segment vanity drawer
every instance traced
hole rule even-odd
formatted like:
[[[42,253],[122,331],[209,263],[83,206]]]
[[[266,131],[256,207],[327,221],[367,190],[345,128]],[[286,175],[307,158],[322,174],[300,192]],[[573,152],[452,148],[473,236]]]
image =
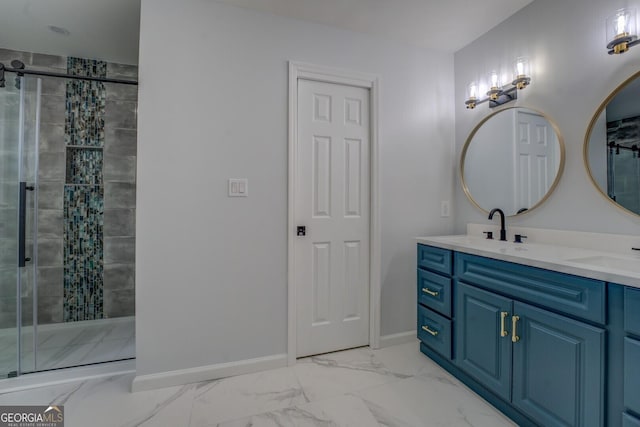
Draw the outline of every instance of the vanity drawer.
[[[623,413],[622,427],[640,427],[640,419],[639,419],[628,414],[627,413]]]
[[[456,252],[455,265],[457,279],[517,299],[601,324],[605,324],[605,282],[508,262]]]
[[[452,334],[451,321],[429,309],[422,306],[418,305],[418,321],[417,334],[419,339],[425,344],[448,359],[451,359],[452,353]]]
[[[418,302],[434,310],[447,317],[451,318],[451,278],[442,276],[438,274],[429,271],[418,269],[417,276],[417,282]]]
[[[640,336],[640,289],[625,287],[624,308],[624,324],[626,332]]]
[[[447,275],[452,275],[452,251],[445,249],[419,244],[418,243],[417,256],[417,263],[418,267],[429,269]]]
[[[624,406],[628,409],[637,413],[640,413],[640,341],[632,339],[628,337],[624,339]]]

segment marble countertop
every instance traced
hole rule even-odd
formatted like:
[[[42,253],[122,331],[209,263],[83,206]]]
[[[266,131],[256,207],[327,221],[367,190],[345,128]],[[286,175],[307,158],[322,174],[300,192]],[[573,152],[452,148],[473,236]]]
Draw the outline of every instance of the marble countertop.
[[[627,255],[618,253],[539,243],[517,243],[486,239],[468,235],[453,235],[449,236],[418,237],[416,242],[428,245],[456,251],[560,272],[640,288],[640,253]]]

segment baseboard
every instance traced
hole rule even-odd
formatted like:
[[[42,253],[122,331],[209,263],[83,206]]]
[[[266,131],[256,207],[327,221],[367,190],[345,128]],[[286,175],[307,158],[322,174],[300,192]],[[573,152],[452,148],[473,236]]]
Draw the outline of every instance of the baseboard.
[[[380,348],[383,348],[395,345],[408,343],[412,342],[417,341],[417,334],[416,330],[399,333],[382,336],[380,338]]]
[[[287,366],[287,354],[280,354],[271,356],[198,367],[145,375],[138,375],[133,379],[131,390],[135,392],[199,382],[218,379],[232,376],[250,373]]]

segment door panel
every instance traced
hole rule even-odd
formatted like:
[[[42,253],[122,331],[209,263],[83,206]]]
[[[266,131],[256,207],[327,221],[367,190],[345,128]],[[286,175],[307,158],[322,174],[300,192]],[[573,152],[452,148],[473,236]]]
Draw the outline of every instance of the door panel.
[[[545,118],[539,115],[517,111],[515,150],[516,182],[515,190],[516,200],[516,209],[525,208],[530,208],[543,198],[554,181],[557,167],[557,154],[555,149],[557,145],[554,140],[557,135]]]
[[[458,366],[507,401],[510,400],[512,355],[511,350],[510,320],[513,313],[511,300],[467,285],[463,283],[457,283],[455,332],[456,348],[456,362]],[[505,328],[506,336],[501,336],[503,312],[508,314],[505,316]]]
[[[602,426],[603,419],[604,385],[601,372],[604,372],[604,330],[515,301],[514,311],[521,318],[516,329],[520,340],[513,345],[514,370],[513,377],[513,404],[534,419],[546,426]]]
[[[365,345],[369,343],[369,181],[369,93],[367,89],[312,81],[298,80],[298,146],[295,219],[297,225],[306,226],[306,236],[297,236],[294,249],[297,304],[297,357]]]

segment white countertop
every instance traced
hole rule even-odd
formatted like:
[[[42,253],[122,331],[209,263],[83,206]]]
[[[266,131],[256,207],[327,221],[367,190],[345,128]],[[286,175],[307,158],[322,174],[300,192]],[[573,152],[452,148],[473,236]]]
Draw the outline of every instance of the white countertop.
[[[618,253],[539,243],[517,243],[486,239],[468,235],[454,235],[450,236],[420,237],[416,238],[419,243],[456,251],[560,272],[640,288],[640,253],[627,255]]]

